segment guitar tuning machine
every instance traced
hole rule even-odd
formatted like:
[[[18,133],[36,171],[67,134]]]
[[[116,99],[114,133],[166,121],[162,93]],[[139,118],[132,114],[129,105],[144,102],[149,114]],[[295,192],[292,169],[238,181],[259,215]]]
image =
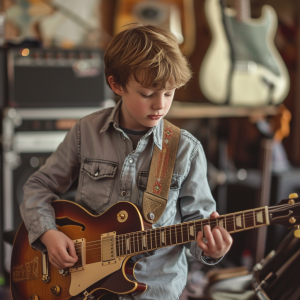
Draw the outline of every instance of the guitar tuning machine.
[[[288,204],[295,204],[295,200],[293,199],[298,198],[298,194],[297,193],[293,193],[289,195],[289,199]]]

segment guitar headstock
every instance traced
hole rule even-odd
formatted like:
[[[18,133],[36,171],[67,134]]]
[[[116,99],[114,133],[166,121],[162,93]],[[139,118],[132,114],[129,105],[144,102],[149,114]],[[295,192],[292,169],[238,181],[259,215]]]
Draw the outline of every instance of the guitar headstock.
[[[299,199],[297,194],[295,193],[289,195],[289,199],[285,199],[281,201],[278,205],[271,207],[269,207],[269,216],[270,224],[279,224],[289,228],[298,227],[296,228],[300,229],[300,199]]]

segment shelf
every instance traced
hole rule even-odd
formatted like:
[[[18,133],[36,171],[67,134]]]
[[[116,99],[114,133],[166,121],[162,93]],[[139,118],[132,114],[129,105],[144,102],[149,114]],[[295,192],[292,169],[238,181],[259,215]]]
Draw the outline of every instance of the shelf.
[[[204,103],[195,103],[174,101],[167,116],[167,119],[174,119],[197,118],[212,118],[235,117],[257,117],[271,115],[276,115],[278,111],[278,107],[274,106],[267,106],[251,108],[249,107],[237,107],[225,105],[215,105]]]

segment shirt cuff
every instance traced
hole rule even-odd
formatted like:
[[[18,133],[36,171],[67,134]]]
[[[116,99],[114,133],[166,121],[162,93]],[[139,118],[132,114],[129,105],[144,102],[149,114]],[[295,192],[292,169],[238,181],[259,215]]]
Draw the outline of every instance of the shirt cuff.
[[[203,255],[203,251],[198,245],[196,241],[192,241],[194,242],[191,242],[190,252],[193,257],[199,261],[200,261],[207,265],[215,265],[220,262],[223,258],[224,256],[221,257],[216,259],[208,256]]]
[[[47,231],[51,229],[56,230],[57,230],[56,224],[54,219],[50,217],[45,217],[43,216],[33,221],[30,225],[28,229],[29,235],[29,242],[32,248],[39,251],[43,252],[47,251],[47,249],[44,244],[40,241],[40,236]]]

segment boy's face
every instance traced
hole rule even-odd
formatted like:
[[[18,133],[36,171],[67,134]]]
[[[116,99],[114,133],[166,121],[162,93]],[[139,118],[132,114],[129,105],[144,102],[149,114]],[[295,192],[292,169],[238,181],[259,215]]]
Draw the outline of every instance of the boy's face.
[[[122,96],[122,103],[120,117],[120,125],[127,129],[136,130],[145,130],[158,124],[159,120],[167,114],[169,110],[173,100],[175,92],[175,88],[169,89],[168,88],[161,90],[157,88],[146,88],[142,86],[133,78],[131,78],[128,83],[127,88],[127,93],[120,87],[121,94],[116,92]]]

